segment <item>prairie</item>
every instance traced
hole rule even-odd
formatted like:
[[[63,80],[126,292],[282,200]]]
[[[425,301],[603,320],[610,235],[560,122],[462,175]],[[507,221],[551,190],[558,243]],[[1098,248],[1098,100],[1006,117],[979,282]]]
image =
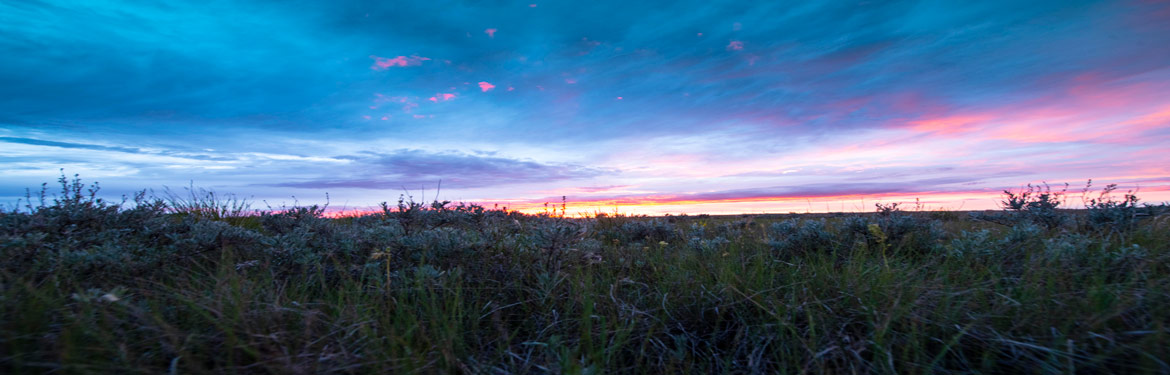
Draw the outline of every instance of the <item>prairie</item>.
[[[1081,210],[1061,210],[1053,192],[1009,192],[1000,212],[904,211],[895,206],[879,206],[877,212],[858,214],[632,217],[613,214],[571,219],[554,213],[533,215],[448,202],[385,204],[381,213],[331,219],[317,206],[252,211],[245,201],[204,191],[158,198],[143,193],[117,204],[96,198],[96,187],[62,177],[60,195],[31,194],[26,205],[0,212],[0,372],[11,373],[938,373],[1170,373],[1170,218],[1165,205],[1139,205],[1131,193],[1118,200],[1104,193]]]

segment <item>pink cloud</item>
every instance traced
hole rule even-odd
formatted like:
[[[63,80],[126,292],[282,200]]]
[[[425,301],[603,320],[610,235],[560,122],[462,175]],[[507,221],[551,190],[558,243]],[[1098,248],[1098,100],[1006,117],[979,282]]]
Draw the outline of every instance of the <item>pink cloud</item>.
[[[972,126],[983,123],[993,118],[989,115],[959,115],[957,116],[952,116],[932,118],[909,122],[913,130],[921,132],[929,132],[941,134],[953,134],[965,132],[972,130]]]
[[[450,93],[440,93],[427,99],[433,102],[446,101],[450,100],[456,97],[456,94]]]
[[[845,189],[823,192],[809,192],[801,191],[773,193],[763,189],[746,189],[738,191],[691,194],[619,194],[608,196],[579,196],[568,201],[568,212],[594,212],[599,207],[620,207],[622,212],[641,213],[665,213],[654,208],[668,206],[668,210],[698,212],[717,212],[718,206],[739,203],[746,204],[735,208],[730,208],[729,212],[742,212],[746,209],[759,209],[763,207],[778,212],[795,211],[806,212],[807,202],[841,202],[860,207],[859,202],[884,200],[901,201],[912,201],[917,198],[924,198],[926,202],[940,204],[965,205],[970,208],[993,208],[999,192],[995,190],[969,189],[950,191],[937,191],[922,189],[910,189],[893,187],[887,192],[880,189]],[[555,200],[551,197],[537,199],[508,201],[509,207],[521,212],[539,213],[544,209],[544,202]],[[822,210],[815,206],[807,212],[829,212],[835,209]],[[574,192],[589,188],[563,189]]]
[[[727,47],[725,48],[729,51],[733,51],[743,50],[745,44],[741,41],[731,41]]]
[[[494,28],[489,28],[484,31],[490,38],[494,38],[494,35],[498,30]]]
[[[565,82],[568,84],[575,84],[578,82],[574,79],[565,79]]]
[[[1170,105],[1164,107],[1159,111],[1145,115],[1131,121],[1131,123],[1138,126],[1142,131],[1160,128],[1170,128]]]
[[[1072,85],[1060,92],[1026,101],[985,108],[960,111],[943,111],[939,114],[928,114],[900,124],[914,131],[947,137],[963,136],[970,141],[983,140],[1002,140],[1025,143],[1054,143],[1087,142],[1101,144],[1134,145],[1146,144],[1160,135],[1164,129],[1170,128],[1170,106],[1158,95],[1167,86],[1144,82],[1131,83],[1111,80],[1091,74],[1083,74],[1071,80]]]
[[[496,86],[490,83],[485,81],[482,81],[478,83],[478,84],[482,91],[482,92],[486,92],[491,90],[495,88]]]
[[[432,60],[430,58],[413,55],[408,57],[406,56],[399,56],[392,58],[386,58],[372,55],[369,57],[375,60],[375,61],[371,68],[373,70],[385,70],[391,67],[397,67],[418,66],[424,61]]]

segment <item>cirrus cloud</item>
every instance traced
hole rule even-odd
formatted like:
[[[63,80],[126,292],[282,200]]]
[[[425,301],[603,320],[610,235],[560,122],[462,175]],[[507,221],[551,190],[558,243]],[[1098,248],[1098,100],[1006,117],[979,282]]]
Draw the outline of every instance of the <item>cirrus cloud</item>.
[[[427,61],[431,60],[430,58],[417,56],[418,55],[406,56],[399,56],[392,58],[388,58],[371,55],[370,58],[375,60],[374,64],[369,67],[373,70],[385,70],[392,67],[404,67],[421,65],[423,61]]]
[[[331,170],[328,174],[317,177],[264,185],[269,186],[320,189],[335,188],[392,189],[423,184],[434,184],[441,180],[444,187],[457,188],[473,188],[516,184],[537,183],[589,178],[618,173],[616,171],[568,163],[549,163],[484,154],[470,154],[457,151],[435,152],[412,149],[401,149],[390,152],[378,152],[368,151],[355,154],[335,157],[354,161],[344,170]]]

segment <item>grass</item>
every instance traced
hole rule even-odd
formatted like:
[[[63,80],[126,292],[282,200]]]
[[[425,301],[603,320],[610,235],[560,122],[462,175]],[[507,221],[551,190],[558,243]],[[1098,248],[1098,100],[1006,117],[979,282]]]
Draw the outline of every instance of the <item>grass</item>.
[[[64,180],[62,197],[0,213],[0,373],[629,373],[1170,373],[1170,217],[1161,205],[1127,216],[1052,209],[1039,215],[1009,210],[995,216],[885,210],[874,214],[656,218],[611,216],[577,219],[491,210],[474,205],[401,203],[369,216],[330,219],[316,206],[252,212],[238,199],[199,203],[204,191],[169,203],[140,196],[117,205],[84,194],[80,180]],[[1137,209],[1127,203],[1098,209]],[[1113,216],[1134,220],[1111,226]]]

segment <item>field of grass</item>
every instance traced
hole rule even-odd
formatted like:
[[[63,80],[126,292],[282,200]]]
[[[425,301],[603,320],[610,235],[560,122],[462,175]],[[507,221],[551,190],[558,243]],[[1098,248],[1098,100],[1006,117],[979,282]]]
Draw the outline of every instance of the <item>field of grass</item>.
[[[153,200],[144,194],[117,205],[97,199],[79,181],[62,179],[62,193],[0,214],[0,373],[833,373],[1170,373],[1170,217],[1165,206],[1138,206],[1135,200],[1102,198],[1079,212],[1058,209],[1047,195],[1008,196],[1003,213],[906,212],[887,206],[875,213],[738,217],[679,216],[658,218],[607,216],[579,219],[491,210],[472,205],[398,203],[385,206],[383,213],[347,218],[324,218],[319,207],[295,207],[252,212],[238,200],[205,192]]]

